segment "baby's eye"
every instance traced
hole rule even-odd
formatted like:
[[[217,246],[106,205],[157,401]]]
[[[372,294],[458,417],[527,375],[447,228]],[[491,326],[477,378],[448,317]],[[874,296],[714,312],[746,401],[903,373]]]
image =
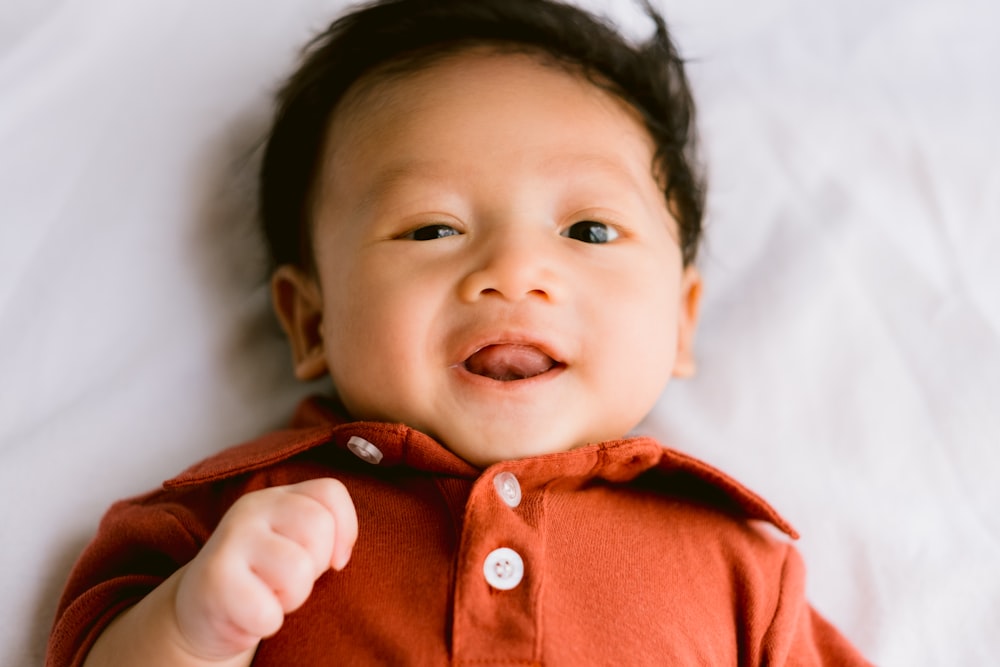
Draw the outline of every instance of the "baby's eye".
[[[616,240],[619,236],[618,231],[612,227],[604,223],[595,221],[581,221],[573,224],[561,233],[560,235],[586,243],[599,244],[603,244]]]
[[[460,232],[451,226],[443,224],[433,224],[417,228],[399,237],[405,239],[419,241],[425,241],[438,239],[460,234]]]

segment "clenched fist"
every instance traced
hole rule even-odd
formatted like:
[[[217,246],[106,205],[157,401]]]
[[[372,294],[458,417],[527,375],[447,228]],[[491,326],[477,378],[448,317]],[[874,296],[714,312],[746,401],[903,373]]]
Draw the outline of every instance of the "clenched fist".
[[[321,478],[287,486],[269,488],[245,495],[231,507],[197,557],[184,568],[176,589],[175,610],[177,627],[192,653],[205,660],[224,660],[253,649],[260,640],[277,632],[287,614],[301,606],[307,599],[317,578],[330,568],[341,570],[350,558],[358,531],[356,511],[345,487],[335,479]]]

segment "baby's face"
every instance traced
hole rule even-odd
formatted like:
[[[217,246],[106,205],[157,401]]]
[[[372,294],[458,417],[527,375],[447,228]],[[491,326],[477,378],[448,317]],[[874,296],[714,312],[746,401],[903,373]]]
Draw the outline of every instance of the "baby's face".
[[[308,379],[328,370],[344,406],[355,418],[406,423],[433,436],[465,460],[481,467],[502,460],[561,451],[626,434],[651,409],[672,374],[685,375],[691,368],[690,347],[700,290],[696,271],[683,267],[674,224],[651,170],[653,149],[648,133],[622,103],[585,80],[527,56],[472,51],[376,87],[336,116],[332,126],[316,197],[314,239],[317,281],[287,267],[275,274],[276,305],[294,344],[298,375]]]

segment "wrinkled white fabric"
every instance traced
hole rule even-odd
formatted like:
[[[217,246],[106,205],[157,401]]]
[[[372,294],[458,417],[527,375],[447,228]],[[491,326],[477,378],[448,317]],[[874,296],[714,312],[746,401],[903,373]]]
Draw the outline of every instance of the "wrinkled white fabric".
[[[800,531],[813,603],[878,665],[989,665],[1000,651],[1000,484],[1000,409],[1000,130],[998,4],[987,0],[659,1],[691,67],[711,178],[707,241],[701,260],[706,286],[696,379],[673,383],[643,429],[720,467],[767,497]],[[69,566],[111,501],[152,486],[206,454],[283,422],[307,387],[295,386],[283,341],[267,310],[263,255],[252,228],[253,149],[267,125],[269,96],[304,42],[345,4],[338,0],[124,3],[113,0],[5,0],[0,6],[0,524],[4,532],[0,561],[0,663],[17,667],[39,664],[52,613]],[[587,0],[639,35],[649,27],[630,1]]]

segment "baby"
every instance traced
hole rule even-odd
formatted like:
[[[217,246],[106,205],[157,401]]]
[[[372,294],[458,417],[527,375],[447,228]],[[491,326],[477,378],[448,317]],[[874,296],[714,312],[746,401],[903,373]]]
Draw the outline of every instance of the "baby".
[[[149,494],[114,505],[71,575],[59,609],[47,656],[49,665],[330,665],[334,664],[603,665],[867,664],[805,601],[802,563],[788,540],[761,526],[766,521],[793,538],[795,532],[764,501],[714,468],[647,438],[627,435],[652,408],[670,377],[690,376],[701,285],[695,264],[704,196],[694,150],[693,104],[680,60],[658,13],[647,7],[658,29],[647,44],[637,47],[580,9],[545,0],[390,0],[363,7],[335,22],[314,44],[283,90],[262,166],[262,215],[273,258],[272,303],[291,344],[295,375],[304,381],[330,374],[336,395],[303,402],[289,427],[204,460]]]

